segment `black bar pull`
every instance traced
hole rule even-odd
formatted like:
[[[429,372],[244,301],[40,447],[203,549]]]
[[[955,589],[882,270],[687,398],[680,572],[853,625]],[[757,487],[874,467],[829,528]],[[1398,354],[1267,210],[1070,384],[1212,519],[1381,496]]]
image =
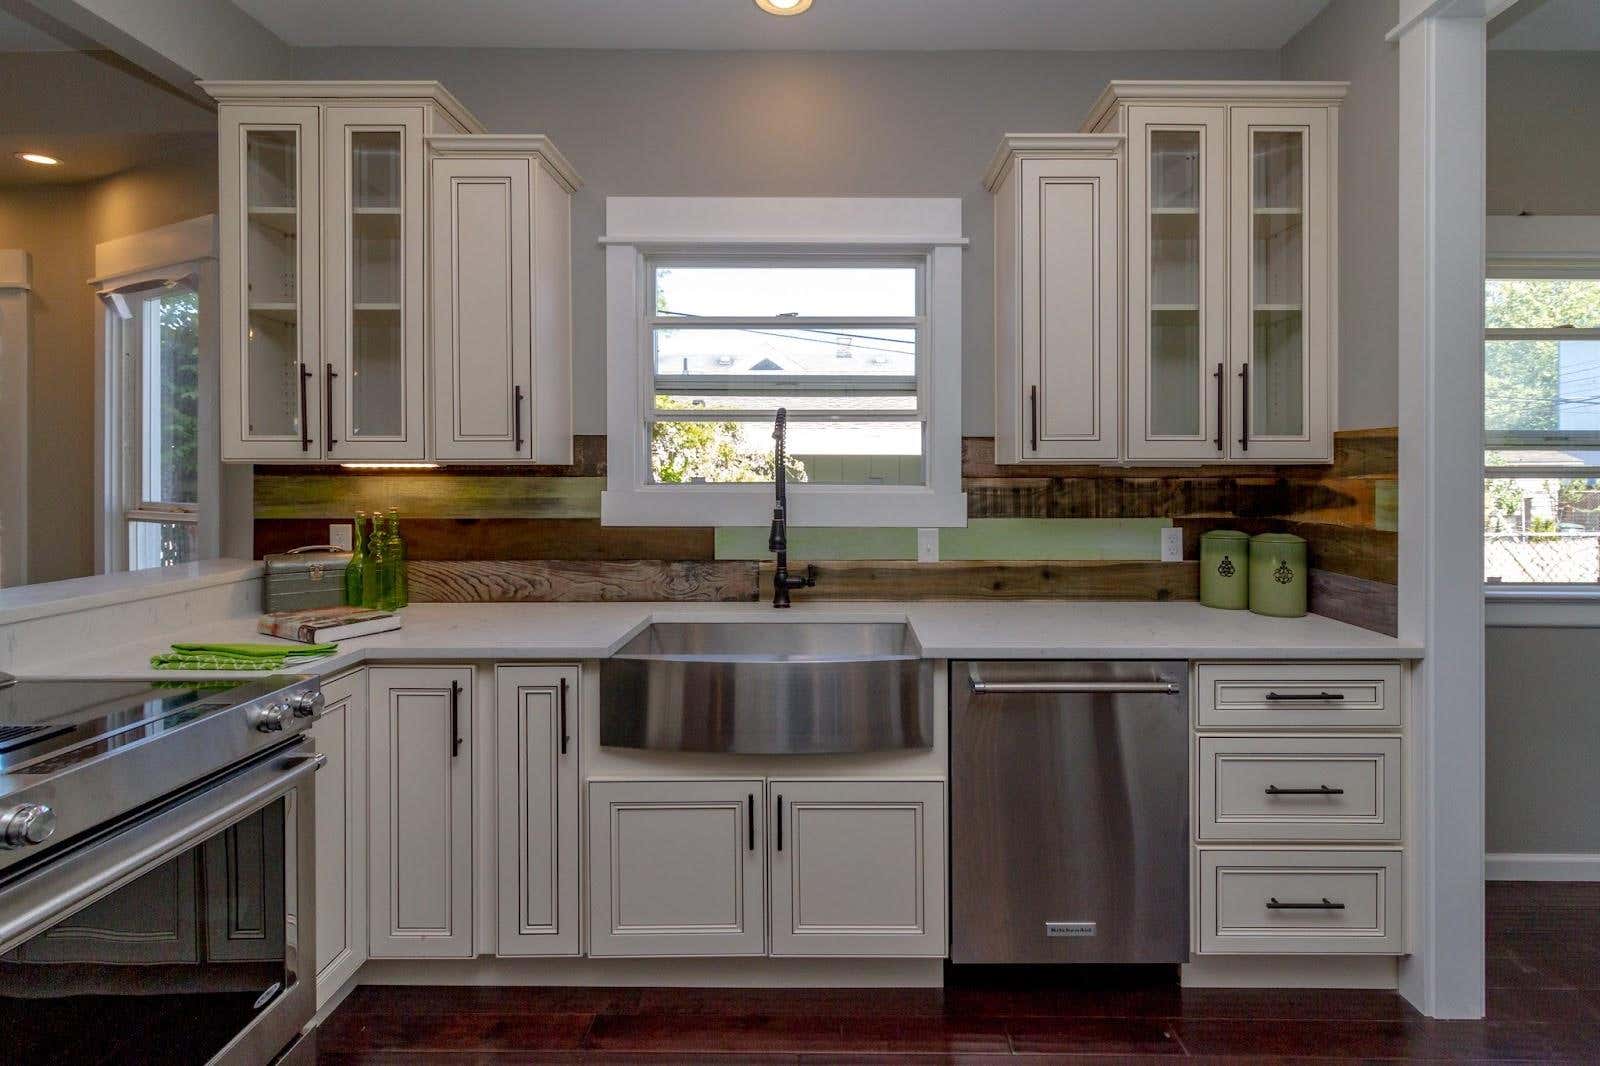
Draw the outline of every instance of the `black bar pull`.
[[[756,848],[755,811],[755,797],[752,793],[747,795],[747,827],[748,839],[747,846],[749,851],[754,852]]]
[[[569,741],[567,712],[568,704],[568,680],[563,676],[559,683],[560,748],[560,752],[563,756],[567,754]]]
[[[299,395],[301,438],[301,448],[303,452],[309,451],[311,440],[309,430],[308,413],[307,380],[313,375],[303,362],[299,364]]]
[[[1314,788],[1284,788],[1274,785],[1268,785],[1264,790],[1265,794],[1271,796],[1306,795],[1318,795],[1327,796],[1344,795],[1345,789],[1321,785]]]
[[[783,798],[781,794],[776,795],[776,850],[781,853],[783,849]]]
[[[450,691],[451,728],[452,742],[452,758],[458,756],[462,741],[459,726],[459,698],[461,687],[459,682],[452,680]]]
[[[1339,701],[1345,698],[1344,694],[1327,692],[1305,693],[1281,693],[1270,691],[1265,694],[1265,699],[1269,701]]]
[[[1030,386],[1030,403],[1031,415],[1030,419],[1031,427],[1030,431],[1031,451],[1037,453],[1039,446],[1038,440],[1039,422],[1038,393],[1038,385]]]
[[[1239,441],[1242,451],[1248,451],[1249,443],[1249,423],[1250,399],[1248,362],[1242,364],[1239,374],[1242,382],[1241,397],[1241,436]]]
[[[1269,899],[1266,905],[1267,909],[1278,910],[1345,910],[1345,904],[1332,901],[1325,897],[1318,902],[1281,902],[1275,897]]]
[[[334,446],[337,442],[333,434],[334,386],[334,379],[337,375],[331,362],[326,365],[325,390],[325,399],[326,437],[327,441],[326,454],[331,454]]]
[[[1215,447],[1221,453],[1224,449],[1225,388],[1224,381],[1224,363],[1218,362],[1214,376],[1216,380],[1216,426]]]
[[[524,442],[522,431],[522,413],[523,393],[521,385],[515,385],[514,390],[514,449],[520,453]]]

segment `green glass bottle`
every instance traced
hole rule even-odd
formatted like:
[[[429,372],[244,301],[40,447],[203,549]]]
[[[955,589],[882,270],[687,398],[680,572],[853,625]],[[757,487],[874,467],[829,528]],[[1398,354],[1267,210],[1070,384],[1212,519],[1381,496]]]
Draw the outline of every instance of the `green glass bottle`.
[[[363,603],[363,571],[366,559],[365,513],[358,510],[355,515],[352,554],[345,573],[345,604],[360,607]]]
[[[398,514],[396,508],[390,508],[388,514],[387,542],[392,570],[391,594],[393,601],[393,609],[403,608],[409,604],[409,590],[406,547],[400,533]]]
[[[385,538],[378,517],[374,515],[371,532],[368,538],[363,569],[362,606],[380,609],[384,606],[385,591],[384,586],[387,575]]]

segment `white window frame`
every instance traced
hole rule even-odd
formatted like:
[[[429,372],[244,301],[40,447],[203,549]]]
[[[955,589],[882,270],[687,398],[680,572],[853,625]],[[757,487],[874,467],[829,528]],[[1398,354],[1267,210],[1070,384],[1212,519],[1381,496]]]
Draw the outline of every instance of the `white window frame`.
[[[196,561],[215,558],[220,554],[221,498],[220,492],[218,274],[215,215],[208,215],[96,245],[96,276],[89,280],[103,306],[96,322],[97,350],[101,353],[96,392],[97,569],[102,573],[126,571],[130,562],[129,539],[130,522],[193,522],[196,527]],[[143,355],[149,333],[160,328],[133,310],[148,297],[162,293],[170,282],[193,288],[199,300],[198,436],[197,500],[194,505],[165,506],[140,498],[142,447],[141,398]],[[136,321],[144,334],[130,337],[125,326]]]
[[[918,407],[924,422],[923,485],[792,484],[790,488],[790,525],[860,527],[965,526],[966,500],[961,488],[961,308],[961,201],[953,198],[772,198],[610,197],[607,204],[607,346],[608,479],[602,502],[602,524],[670,526],[762,526],[770,519],[773,492],[769,485],[654,484],[649,477],[649,428],[654,412],[655,369],[650,331],[653,320],[651,264],[659,260],[719,258],[772,262],[793,258],[917,261],[920,273]]]

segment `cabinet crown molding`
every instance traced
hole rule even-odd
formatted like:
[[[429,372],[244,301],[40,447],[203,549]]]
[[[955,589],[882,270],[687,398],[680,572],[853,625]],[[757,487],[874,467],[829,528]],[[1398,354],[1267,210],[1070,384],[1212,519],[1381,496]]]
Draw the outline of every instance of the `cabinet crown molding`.
[[[434,104],[470,133],[483,134],[487,129],[442,83],[427,80],[359,81],[202,80],[196,84],[219,104],[259,104],[276,102],[333,101],[342,104],[354,101],[371,101],[389,104],[410,100]]]
[[[1337,104],[1347,95],[1349,83],[1341,81],[1271,81],[1225,80],[1190,81],[1114,80],[1109,82],[1091,109],[1083,124],[1084,130],[1093,130],[1099,127],[1114,108],[1123,103],[1153,101],[1205,105],[1219,103],[1255,103],[1284,105],[1301,104],[1310,106]]]
[[[581,187],[583,181],[571,164],[548,137],[542,134],[479,133],[475,134],[435,134],[425,136],[424,140],[430,151],[457,156],[490,156],[508,154],[538,154],[570,194]]]
[[[1111,155],[1121,150],[1127,138],[1122,134],[1094,133],[1005,133],[984,174],[983,183],[987,191],[994,192],[1005,177],[1013,160],[1026,153]]]

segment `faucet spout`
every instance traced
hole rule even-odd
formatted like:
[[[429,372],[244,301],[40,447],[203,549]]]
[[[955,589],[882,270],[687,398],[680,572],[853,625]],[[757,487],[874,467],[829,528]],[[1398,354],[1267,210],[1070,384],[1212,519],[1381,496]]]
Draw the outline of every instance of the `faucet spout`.
[[[768,550],[776,554],[773,607],[781,609],[791,607],[790,592],[794,589],[812,587],[816,584],[816,566],[808,565],[804,576],[791,576],[788,569],[787,551],[786,484],[785,455],[787,412],[785,408],[779,408],[776,413],[773,436],[774,440],[774,474],[775,502],[769,533]]]

